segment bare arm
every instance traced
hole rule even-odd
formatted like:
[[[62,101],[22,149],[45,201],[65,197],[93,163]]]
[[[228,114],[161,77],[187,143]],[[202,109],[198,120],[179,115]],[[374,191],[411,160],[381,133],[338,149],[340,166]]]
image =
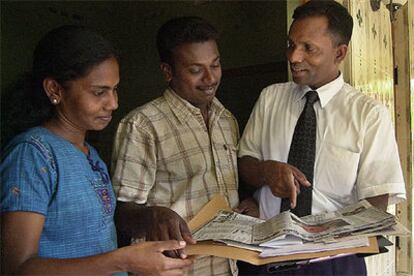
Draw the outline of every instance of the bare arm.
[[[160,242],[150,243],[148,242],[126,247],[103,254],[89,257],[66,259],[61,259],[43,258],[38,256],[38,246],[45,218],[40,214],[29,212],[8,212],[2,214],[1,219],[2,229],[1,238],[1,242],[3,250],[1,258],[1,262],[2,274],[42,275],[69,274],[77,275],[88,274],[108,275],[116,272],[125,271],[145,273],[152,272],[159,275],[181,275],[184,269],[192,263],[188,260],[176,259],[166,257],[162,252],[169,250],[176,250],[184,247],[186,243],[180,244],[176,241]]]
[[[128,244],[132,237],[133,238],[145,237],[147,241],[159,241],[172,240],[185,241],[188,243],[195,244],[187,224],[179,215],[169,208],[156,206],[148,207],[131,202],[118,202],[115,218],[120,243],[124,245]],[[183,250],[178,250],[177,254],[172,254],[172,256],[183,256],[185,255]]]
[[[387,211],[388,203],[389,194],[385,194],[383,195],[367,198],[366,199],[370,204],[384,211]]]
[[[255,187],[260,187],[264,185],[268,185],[274,195],[283,198],[289,198],[291,202],[291,206],[293,209],[296,205],[296,199],[297,195],[300,191],[300,186],[302,185],[308,187],[310,184],[302,172],[301,172],[295,167],[286,163],[271,160],[263,161],[259,161],[258,159],[248,156],[244,156],[239,159],[238,165],[240,178],[245,182]]]
[[[238,159],[238,170],[240,179],[244,181],[246,183],[256,188],[258,188],[264,185],[263,167],[262,162],[255,158],[248,156],[244,156]]]
[[[146,233],[146,228],[144,222],[148,219],[142,217],[149,215],[145,213],[145,206],[136,204],[132,202],[117,202],[117,206],[115,211],[115,215],[114,217],[117,230],[118,242],[118,246],[126,246],[130,244],[132,238],[141,238],[145,237]]]

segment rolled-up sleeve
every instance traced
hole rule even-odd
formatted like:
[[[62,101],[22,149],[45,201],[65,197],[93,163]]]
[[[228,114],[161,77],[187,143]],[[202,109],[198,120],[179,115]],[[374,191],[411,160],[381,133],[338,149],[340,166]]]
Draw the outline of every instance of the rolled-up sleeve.
[[[247,123],[239,143],[238,152],[238,157],[249,156],[262,160],[263,158],[261,147],[261,138],[263,130],[264,114],[265,104],[264,97],[264,93],[262,93],[255,105]]]
[[[384,106],[379,106],[375,109],[373,109],[367,121],[366,130],[364,136],[363,145],[361,154],[357,179],[357,191],[359,200],[366,198],[377,196],[385,194],[389,194],[389,204],[396,204],[406,199],[406,193],[404,181],[393,126],[389,112]]]
[[[138,204],[142,204],[146,203],[148,195],[155,182],[156,170],[157,166],[156,162],[156,149],[154,139],[149,130],[150,126],[146,124],[144,118],[137,117],[127,120],[122,120],[119,125],[115,136],[112,159],[112,180],[115,192],[119,201],[128,202],[134,202]]]

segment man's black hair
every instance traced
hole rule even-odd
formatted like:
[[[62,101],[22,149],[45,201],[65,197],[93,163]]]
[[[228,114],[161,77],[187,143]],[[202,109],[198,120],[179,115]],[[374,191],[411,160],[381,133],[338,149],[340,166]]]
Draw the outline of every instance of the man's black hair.
[[[161,26],[157,34],[156,41],[158,51],[160,57],[160,61],[173,65],[172,57],[173,50],[178,46],[188,43],[192,43],[203,42],[211,40],[217,40],[219,35],[217,30],[208,22],[202,18],[194,16],[190,16],[186,17],[182,17],[174,18],[168,21]]]
[[[328,21],[328,29],[335,39],[336,45],[344,44],[348,45],[351,38],[353,26],[353,20],[351,16],[345,7],[333,0],[312,0],[296,8],[292,17],[294,20],[294,22],[301,19],[309,17],[318,16],[325,16]]]

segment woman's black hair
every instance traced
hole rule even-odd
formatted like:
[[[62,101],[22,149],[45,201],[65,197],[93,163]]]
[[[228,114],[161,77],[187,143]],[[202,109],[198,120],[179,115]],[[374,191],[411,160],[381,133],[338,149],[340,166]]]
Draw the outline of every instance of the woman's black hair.
[[[110,42],[100,35],[82,26],[65,25],[52,30],[45,35],[39,42],[34,50],[33,59],[32,72],[24,75],[2,93],[2,108],[1,143],[3,147],[9,139],[28,128],[41,124],[53,116],[55,111],[54,105],[52,105],[43,88],[43,80],[48,77],[57,81],[62,87],[66,88],[69,81],[78,79],[88,74],[92,68],[109,58],[116,58],[118,61],[118,56],[114,48]]]

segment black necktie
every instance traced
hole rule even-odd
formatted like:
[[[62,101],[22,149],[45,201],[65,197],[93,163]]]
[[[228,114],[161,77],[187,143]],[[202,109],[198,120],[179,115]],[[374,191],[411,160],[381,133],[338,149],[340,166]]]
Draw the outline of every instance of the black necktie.
[[[294,132],[288,158],[288,163],[298,168],[307,178],[309,182],[313,182],[314,165],[315,161],[316,129],[316,115],[313,106],[314,103],[320,99],[316,91],[307,91],[306,96],[307,100],[304,108],[297,122]],[[291,210],[295,214],[300,217],[311,214],[312,206],[312,186],[308,187],[300,186],[300,193],[297,198],[296,208]],[[285,211],[290,209],[290,202],[289,198],[283,198],[281,206],[281,211]]]

